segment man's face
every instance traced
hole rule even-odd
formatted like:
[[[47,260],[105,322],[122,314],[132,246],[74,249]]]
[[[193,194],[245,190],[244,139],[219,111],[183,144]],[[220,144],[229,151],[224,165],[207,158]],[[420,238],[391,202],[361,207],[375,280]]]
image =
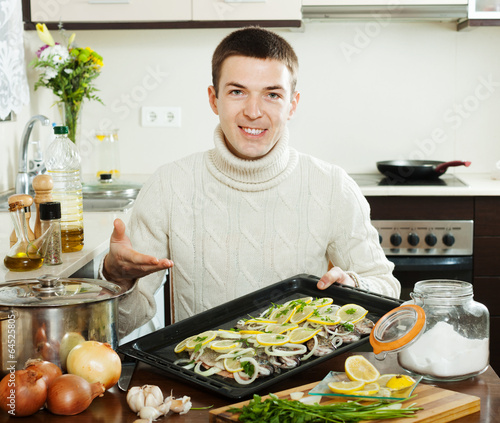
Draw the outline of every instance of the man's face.
[[[260,59],[243,56],[231,56],[223,62],[220,76],[218,98],[213,86],[209,86],[209,100],[213,111],[218,115],[227,146],[231,152],[239,158],[253,160],[264,156],[269,153],[280,138],[284,130],[287,121],[295,112],[299,98],[299,93],[291,93],[291,75],[285,64],[273,59]]]

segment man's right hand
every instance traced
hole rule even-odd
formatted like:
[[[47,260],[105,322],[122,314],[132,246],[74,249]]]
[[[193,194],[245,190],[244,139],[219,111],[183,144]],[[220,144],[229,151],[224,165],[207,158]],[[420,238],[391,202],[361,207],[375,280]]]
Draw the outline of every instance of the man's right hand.
[[[159,259],[155,257],[137,252],[132,247],[131,241],[125,234],[125,225],[121,219],[115,219],[114,224],[114,229],[110,239],[110,248],[109,252],[105,258],[103,268],[103,274],[106,279],[117,283],[128,288],[132,287],[136,279],[143,277],[152,273],[173,267],[174,263],[168,259]]]

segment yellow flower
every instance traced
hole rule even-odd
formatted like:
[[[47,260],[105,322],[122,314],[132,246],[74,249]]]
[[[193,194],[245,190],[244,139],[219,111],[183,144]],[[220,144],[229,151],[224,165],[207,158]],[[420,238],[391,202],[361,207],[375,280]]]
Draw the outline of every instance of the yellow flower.
[[[70,37],[68,41],[68,47],[70,47],[74,41],[76,36],[76,35],[74,32]]]
[[[41,24],[39,22],[36,26],[37,33],[41,41],[50,46],[54,46],[55,44],[54,40],[48,29],[45,24]]]

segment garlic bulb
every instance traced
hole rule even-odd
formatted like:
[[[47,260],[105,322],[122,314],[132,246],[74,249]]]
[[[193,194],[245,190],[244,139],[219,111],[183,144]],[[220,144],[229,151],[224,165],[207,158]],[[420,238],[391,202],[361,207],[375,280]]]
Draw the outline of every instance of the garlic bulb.
[[[136,413],[140,412],[143,407],[157,407],[163,403],[163,394],[161,390],[158,386],[154,385],[145,385],[141,387],[132,387],[127,394],[127,402],[132,411]]]

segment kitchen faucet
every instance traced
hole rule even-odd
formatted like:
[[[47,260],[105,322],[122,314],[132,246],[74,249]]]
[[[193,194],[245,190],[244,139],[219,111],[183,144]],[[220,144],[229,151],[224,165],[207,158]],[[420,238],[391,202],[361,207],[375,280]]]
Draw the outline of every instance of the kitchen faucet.
[[[34,124],[39,120],[43,126],[47,126],[50,124],[50,120],[46,116],[40,115],[34,115],[27,123],[24,129],[20,145],[18,169],[15,186],[15,192],[19,194],[29,194],[30,182],[37,174],[42,173],[42,170],[38,169],[28,172],[28,159],[27,161],[28,153],[29,140]]]

